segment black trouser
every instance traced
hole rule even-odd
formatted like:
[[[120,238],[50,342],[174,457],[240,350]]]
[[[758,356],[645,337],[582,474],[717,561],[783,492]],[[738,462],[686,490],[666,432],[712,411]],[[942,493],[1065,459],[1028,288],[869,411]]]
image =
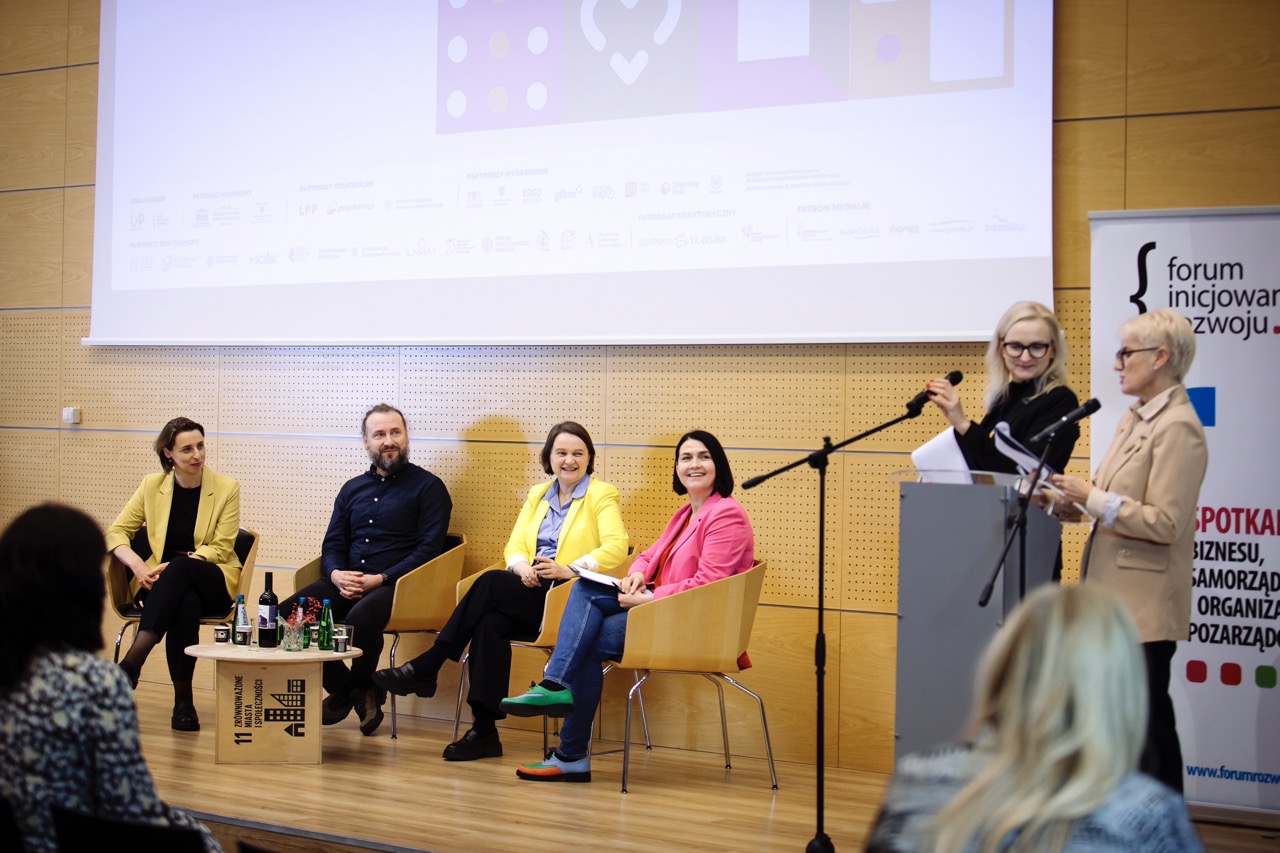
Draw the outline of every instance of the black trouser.
[[[334,622],[344,622],[354,628],[353,645],[363,651],[362,656],[353,659],[350,671],[342,660],[327,661],[323,665],[323,686],[327,693],[334,695],[346,695],[355,689],[366,689],[372,687],[371,677],[378,665],[383,646],[383,631],[389,621],[394,594],[394,587],[383,585],[355,600],[344,598],[331,581],[325,578],[313,583],[286,599],[280,604],[280,618],[284,619],[292,612],[299,597],[329,599]]]
[[[231,605],[223,572],[217,565],[180,554],[172,559],[158,577],[150,590],[138,596],[143,605],[139,631],[153,631],[163,638],[167,633],[166,654],[170,676],[175,683],[191,682],[196,660],[185,653],[186,647],[199,643],[199,620],[203,615],[225,617]]]
[[[1140,770],[1157,779],[1178,793],[1183,793],[1183,760],[1177,731],[1174,707],[1169,692],[1172,658],[1176,648],[1174,640],[1143,643],[1143,650],[1146,660],[1149,697],[1149,714],[1147,734],[1140,762]]]
[[[450,659],[457,661],[470,643],[469,664],[470,684],[467,701],[476,720],[500,720],[507,716],[499,710],[499,704],[508,694],[512,654],[510,642],[514,638],[533,638],[538,632],[543,613],[548,584],[530,588],[514,572],[492,571],[481,574],[456,608],[437,637],[435,644],[443,648]]]

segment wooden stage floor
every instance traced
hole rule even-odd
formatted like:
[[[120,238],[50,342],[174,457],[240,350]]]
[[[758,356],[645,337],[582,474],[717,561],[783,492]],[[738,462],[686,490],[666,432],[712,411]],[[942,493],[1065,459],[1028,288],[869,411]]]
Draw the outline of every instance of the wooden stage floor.
[[[720,754],[633,747],[629,794],[620,794],[621,752],[595,757],[590,784],[539,784],[515,779],[515,766],[538,759],[541,734],[503,728],[504,757],[463,763],[444,762],[439,755],[450,738],[452,723],[401,715],[398,740],[391,740],[389,718],[372,737],[361,736],[354,716],[325,732],[323,765],[215,765],[212,691],[195,691],[203,729],[194,735],[170,730],[171,692],[169,686],[143,681],[136,693],[144,753],[163,799],[206,816],[228,853],[234,853],[236,838],[284,853],[357,850],[510,853],[590,849],[614,851],[801,851],[815,834],[816,769],[776,755],[779,789],[772,791],[765,761],[735,757],[733,770],[725,770]],[[883,774],[827,768],[824,827],[837,850],[861,850],[887,780]],[[1274,831],[1200,823],[1196,825],[1210,853],[1280,849]],[[730,732],[731,739],[758,737],[758,731]],[[597,741],[597,751],[619,748],[620,743]]]

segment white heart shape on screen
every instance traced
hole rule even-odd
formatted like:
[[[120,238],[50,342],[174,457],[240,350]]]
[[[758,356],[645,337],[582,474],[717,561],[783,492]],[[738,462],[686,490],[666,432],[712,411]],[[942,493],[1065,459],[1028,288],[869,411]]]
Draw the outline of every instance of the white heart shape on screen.
[[[610,60],[610,65],[624,83],[629,86],[633,84],[647,65],[649,57],[646,51],[640,50],[629,63],[620,53],[614,53]]]

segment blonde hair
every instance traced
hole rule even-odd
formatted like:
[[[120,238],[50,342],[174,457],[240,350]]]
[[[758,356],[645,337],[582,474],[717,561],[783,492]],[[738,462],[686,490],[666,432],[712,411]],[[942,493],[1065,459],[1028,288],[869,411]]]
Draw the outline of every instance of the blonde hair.
[[[1044,393],[1056,387],[1067,385],[1066,359],[1067,347],[1065,336],[1056,317],[1048,307],[1033,301],[1020,301],[1011,306],[1000,319],[988,347],[986,358],[989,374],[989,382],[986,394],[986,406],[989,410],[999,403],[1006,395],[1011,378],[1002,350],[1005,337],[1013,325],[1024,320],[1043,320],[1048,326],[1053,347],[1053,356],[1047,369],[1034,380],[1033,397]]]
[[[957,853],[972,842],[979,853],[994,853],[1009,833],[1018,833],[1008,851],[1061,851],[1075,821],[1097,809],[1130,771],[1136,768],[1146,729],[1147,705],[1145,665],[1135,628],[1125,609],[1111,593],[1089,584],[1073,587],[1040,586],[1017,609],[986,651],[980,666],[969,736],[974,739],[974,754],[984,761],[978,773],[938,814],[930,829],[931,851]]]
[[[1165,347],[1169,352],[1169,370],[1172,377],[1178,383],[1182,382],[1194,359],[1196,352],[1196,343],[1190,320],[1170,308],[1163,308],[1130,318],[1119,327],[1120,338],[1133,334],[1144,346]]]

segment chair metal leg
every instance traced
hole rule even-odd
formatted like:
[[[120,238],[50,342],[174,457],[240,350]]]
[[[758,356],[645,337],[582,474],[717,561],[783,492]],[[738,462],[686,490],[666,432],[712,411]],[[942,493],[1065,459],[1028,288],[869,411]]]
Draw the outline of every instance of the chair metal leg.
[[[459,728],[461,710],[466,689],[469,683],[469,672],[468,667],[469,653],[465,653],[460,660],[459,684],[455,710],[455,715],[453,726],[452,741],[457,741]]]
[[[643,683],[649,676],[649,671],[645,670],[642,675],[637,671],[635,684],[628,692],[626,718],[624,733],[623,762],[621,789],[622,794],[627,793],[627,780],[629,765],[630,739],[632,712],[632,699],[640,690]]]
[[[131,626],[133,627],[133,638],[136,640],[139,622],[135,621],[126,621],[119,630],[115,638],[113,662],[118,664],[120,656],[120,648],[123,635],[126,630]]]
[[[778,786],[774,762],[763,702],[760,696],[725,674],[717,674],[719,678],[740,690],[755,699],[759,708],[765,747],[771,777],[772,789],[777,790]]]
[[[647,722],[647,718],[642,690],[637,695],[646,749],[651,751],[652,745]],[[639,675],[638,671],[633,672],[639,684]]]
[[[718,695],[722,734],[723,749],[726,769],[731,769],[731,762],[727,728],[727,720],[723,689],[721,683],[717,677],[718,674],[706,673],[699,673],[705,678],[713,683],[716,687]]]
[[[391,739],[397,739],[397,698],[395,693],[390,693],[391,729]],[[395,657],[400,637],[399,632],[393,632],[393,640],[389,650],[389,663],[391,668],[396,668]]]

